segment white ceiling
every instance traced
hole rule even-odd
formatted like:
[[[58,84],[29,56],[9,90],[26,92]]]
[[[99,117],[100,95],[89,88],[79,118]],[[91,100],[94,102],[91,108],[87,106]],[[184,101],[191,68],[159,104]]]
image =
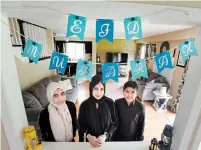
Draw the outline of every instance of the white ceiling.
[[[120,1],[134,3],[140,3],[147,4],[160,5],[173,6],[184,7],[197,8],[201,8],[201,1],[199,0],[183,1],[184,0],[178,1],[170,1],[172,0],[168,1],[145,1],[129,0],[115,0],[116,1]],[[112,0],[110,0],[112,1],[114,0]]]
[[[123,23],[123,19],[126,17],[141,16],[143,28],[143,37],[147,37],[166,33],[197,26],[201,26],[201,9],[197,8],[176,7],[172,6],[164,6],[158,5],[144,4],[125,2],[86,2],[72,2],[68,1],[58,2],[54,1],[50,2],[41,2],[37,1],[33,2],[24,1],[22,2],[1,2],[2,12],[11,17],[16,17],[20,19],[40,25],[45,27],[53,29],[59,35],[65,35],[66,31],[67,21],[67,14],[71,13],[87,17],[87,21],[86,28],[85,37],[95,37],[95,19],[102,19],[106,18],[110,19],[114,19],[114,34],[115,38],[125,38]]]

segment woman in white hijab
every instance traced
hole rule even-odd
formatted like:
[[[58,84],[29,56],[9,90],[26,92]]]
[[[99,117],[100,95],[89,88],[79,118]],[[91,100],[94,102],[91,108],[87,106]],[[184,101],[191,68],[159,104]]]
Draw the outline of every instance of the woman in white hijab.
[[[76,110],[74,102],[66,101],[66,98],[65,89],[61,83],[53,82],[52,82],[48,85],[47,90],[47,97],[50,103],[41,113],[39,119],[39,123],[43,140],[46,141],[67,142],[73,142],[76,134],[77,121],[76,116]]]

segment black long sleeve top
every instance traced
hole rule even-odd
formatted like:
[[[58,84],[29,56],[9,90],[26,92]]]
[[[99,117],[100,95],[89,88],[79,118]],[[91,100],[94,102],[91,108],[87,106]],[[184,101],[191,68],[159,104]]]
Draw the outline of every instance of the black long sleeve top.
[[[115,106],[113,100],[105,96],[104,96],[99,100],[97,100],[92,97],[90,97],[81,104],[80,107],[78,119],[78,127],[79,137],[79,141],[82,142],[84,141],[84,133],[92,135],[97,137],[105,133],[107,133],[106,136],[107,137],[106,141],[111,141],[112,136],[118,125],[116,114]]]
[[[115,101],[115,104],[118,116],[117,114],[117,116],[119,124],[114,136],[114,141],[141,141],[144,139],[143,132],[144,134],[145,116],[145,110],[144,106],[141,102],[134,100],[129,106],[127,103],[124,97]]]

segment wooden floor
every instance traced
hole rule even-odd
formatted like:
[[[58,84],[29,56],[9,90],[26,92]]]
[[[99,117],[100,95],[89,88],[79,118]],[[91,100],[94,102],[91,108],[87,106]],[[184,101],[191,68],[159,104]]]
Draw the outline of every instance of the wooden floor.
[[[144,140],[150,140],[155,137],[158,140],[162,139],[161,138],[161,134],[166,124],[170,124],[173,125],[176,114],[169,111],[165,112],[156,112],[154,108],[152,106],[152,102],[144,102],[146,111],[145,122],[145,127],[144,136],[145,136]],[[114,100],[123,97],[123,92],[122,94],[124,81],[118,83],[111,81],[112,82],[107,82],[106,87],[106,95]],[[77,111],[78,113],[79,107],[79,106],[82,102],[83,101],[89,97],[89,82],[84,82],[78,86],[78,99],[76,105]],[[76,141],[78,141],[78,135],[76,138]]]

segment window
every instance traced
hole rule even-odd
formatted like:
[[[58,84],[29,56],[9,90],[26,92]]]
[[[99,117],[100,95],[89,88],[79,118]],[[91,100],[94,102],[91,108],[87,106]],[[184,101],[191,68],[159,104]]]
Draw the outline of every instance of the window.
[[[69,61],[77,61],[79,59],[85,59],[85,45],[86,44],[82,43],[68,42],[70,43],[66,43],[66,48],[64,52],[68,57],[69,55]]]
[[[22,46],[22,43],[20,34],[16,32],[20,32],[19,25],[16,18],[9,18],[11,17],[8,18],[9,24],[12,29],[10,29],[10,32],[12,44],[14,46]],[[12,30],[13,29],[15,30]]]
[[[20,29],[21,34],[22,34],[26,37],[31,39],[35,41],[43,46],[42,52],[39,60],[41,60],[50,58],[51,54],[51,52],[52,51],[48,50],[47,33],[47,29],[45,28],[31,23],[21,20],[18,19],[18,21]],[[21,36],[23,45],[23,49],[24,49],[25,43],[25,38]],[[32,62],[31,59],[30,62]]]

